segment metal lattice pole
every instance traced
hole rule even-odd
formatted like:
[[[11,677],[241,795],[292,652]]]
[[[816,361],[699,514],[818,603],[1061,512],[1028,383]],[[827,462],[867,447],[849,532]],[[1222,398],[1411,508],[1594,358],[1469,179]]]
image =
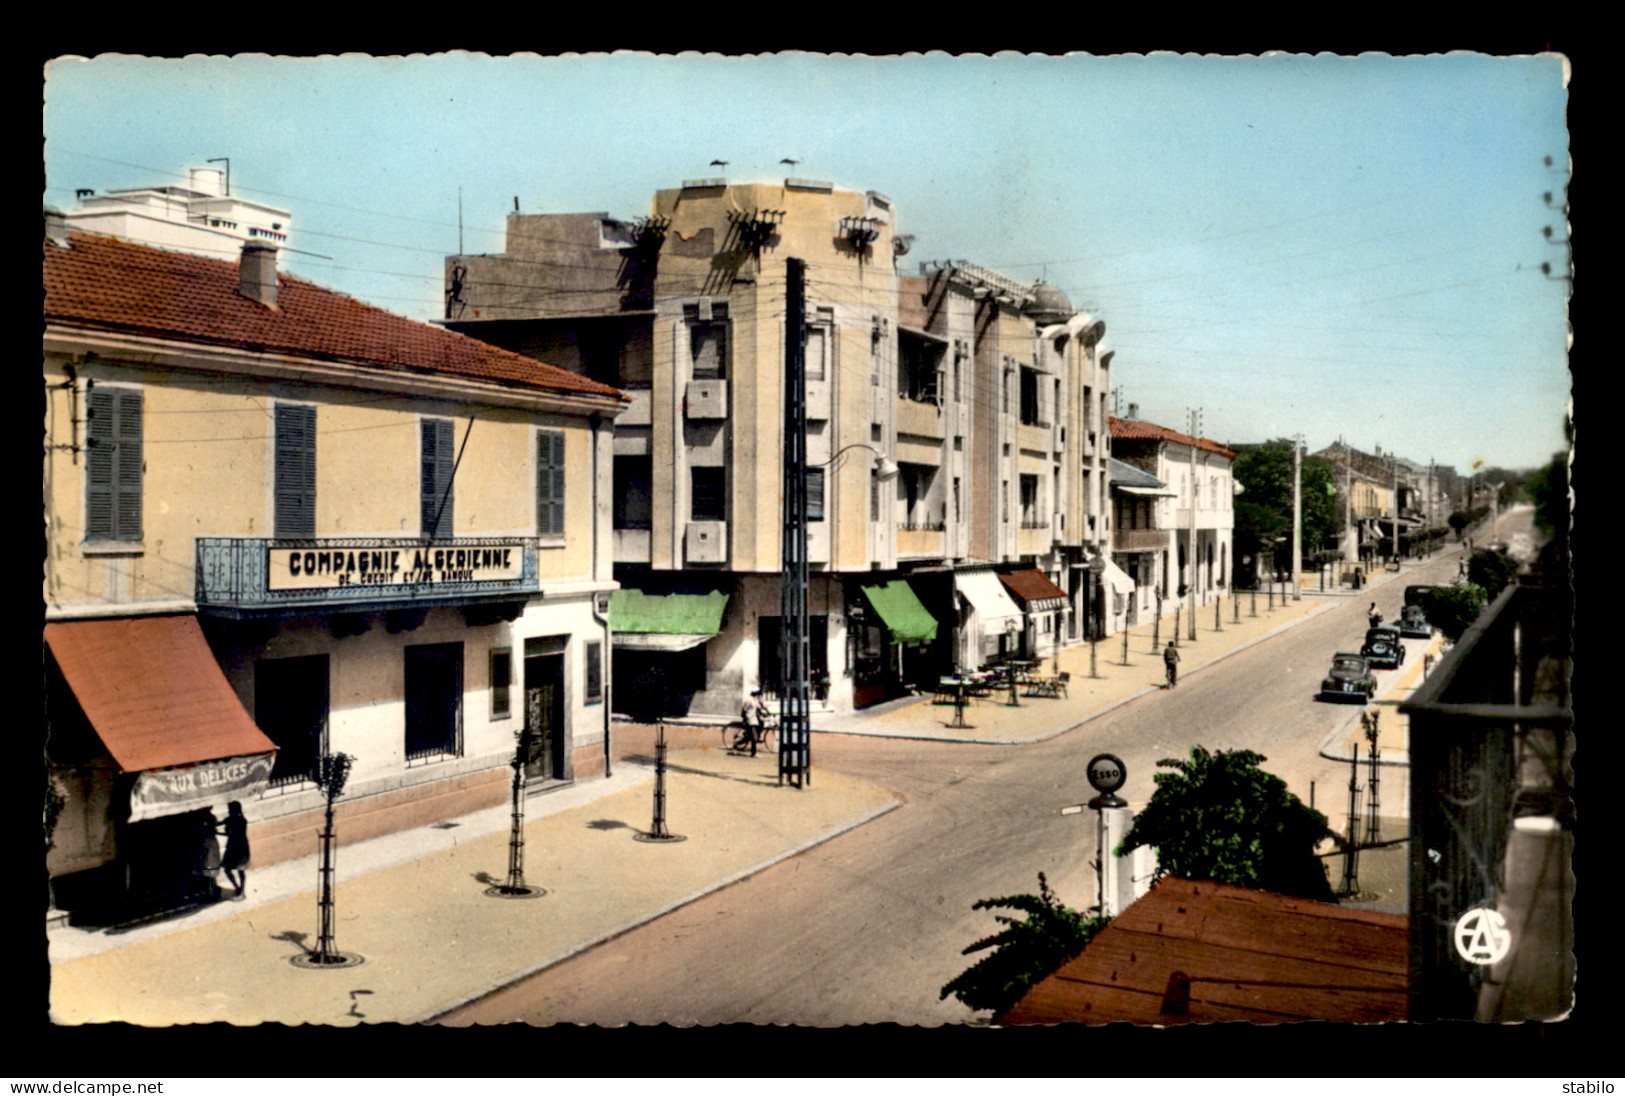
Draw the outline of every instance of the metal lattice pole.
[[[807,451],[805,342],[805,262],[791,257],[786,264],[786,294],[784,432],[784,528],[781,574],[781,651],[779,783],[801,788],[810,782],[810,708],[807,531]]]

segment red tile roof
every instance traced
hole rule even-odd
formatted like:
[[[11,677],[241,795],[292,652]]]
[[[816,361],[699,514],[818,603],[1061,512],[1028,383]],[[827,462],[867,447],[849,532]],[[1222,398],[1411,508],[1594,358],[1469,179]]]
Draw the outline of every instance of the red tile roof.
[[[1409,953],[1408,918],[1227,885],[1166,877],[1101,930],[1082,953],[1033,987],[998,1022],[1002,1024],[1103,1023],[1178,1024],[1236,1020],[1266,1023],[1312,1020],[1371,1023],[1406,1019]]]
[[[237,263],[150,247],[107,236],[74,231],[68,247],[44,242],[45,321],[417,373],[443,373],[513,386],[587,396],[619,397],[619,391],[564,369],[372,306],[280,271],[275,309],[240,295]]]
[[[1232,461],[1238,456],[1235,451],[1209,439],[1194,437],[1148,422],[1109,417],[1108,423],[1110,435],[1115,439],[1145,439],[1165,441],[1186,445],[1216,453]]]

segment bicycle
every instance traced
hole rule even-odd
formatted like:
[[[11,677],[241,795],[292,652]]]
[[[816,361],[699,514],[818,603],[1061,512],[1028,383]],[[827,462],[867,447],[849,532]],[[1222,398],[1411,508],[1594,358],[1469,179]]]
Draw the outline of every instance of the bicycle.
[[[778,717],[770,711],[766,705],[759,701],[753,706],[747,706],[743,709],[741,719],[724,729],[724,735],[732,739],[728,743],[728,750],[737,753],[746,753],[755,758],[759,746],[766,748],[769,735],[778,730]]]

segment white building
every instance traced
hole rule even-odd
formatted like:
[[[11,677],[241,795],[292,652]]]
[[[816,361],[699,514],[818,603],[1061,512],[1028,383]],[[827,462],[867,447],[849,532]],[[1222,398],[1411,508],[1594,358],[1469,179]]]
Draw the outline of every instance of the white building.
[[[88,190],[79,190],[80,209],[63,215],[70,229],[108,235],[163,248],[234,260],[240,254],[243,242],[256,239],[281,247],[286,244],[291,226],[291,212],[231,194],[228,170],[206,166],[190,168],[186,185],[165,185],[112,190],[100,195]]]

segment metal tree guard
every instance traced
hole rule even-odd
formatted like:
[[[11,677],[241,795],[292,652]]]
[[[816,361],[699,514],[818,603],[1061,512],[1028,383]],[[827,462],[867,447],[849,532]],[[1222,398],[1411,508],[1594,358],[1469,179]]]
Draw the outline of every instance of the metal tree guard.
[[[654,786],[653,816],[650,830],[646,833],[633,834],[635,839],[643,842],[672,843],[686,840],[686,836],[669,833],[666,823],[666,792],[665,788],[667,743],[665,736],[665,724],[663,719],[656,722],[656,772]]]
[[[314,780],[324,793],[325,803],[324,827],[319,837],[319,893],[318,904],[319,920],[318,943],[315,951],[302,953],[292,959],[293,965],[307,969],[334,969],[359,965],[365,960],[360,955],[338,951],[334,944],[334,924],[335,902],[333,889],[335,864],[334,803],[341,794],[355,759],[350,754],[322,754],[318,759]]]
[[[530,753],[535,747],[536,739],[522,728],[517,735],[514,757],[511,763],[513,771],[511,795],[511,822],[507,878],[503,883],[489,886],[484,893],[488,896],[502,898],[535,898],[543,896],[546,892],[543,888],[527,885],[524,878],[524,769]]]

